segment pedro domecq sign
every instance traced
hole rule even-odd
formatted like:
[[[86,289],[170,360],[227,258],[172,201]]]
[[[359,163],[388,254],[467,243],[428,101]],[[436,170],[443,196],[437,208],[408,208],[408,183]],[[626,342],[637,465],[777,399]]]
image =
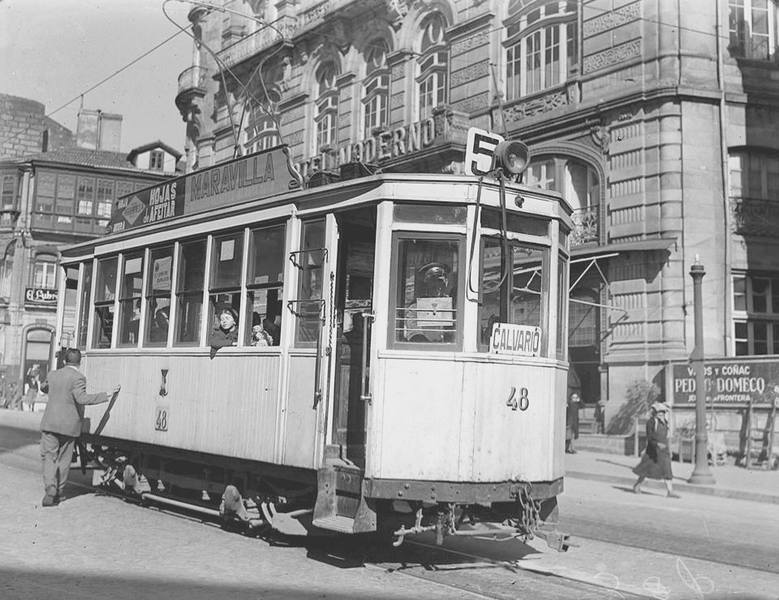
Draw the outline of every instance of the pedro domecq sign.
[[[752,402],[756,404],[769,404],[779,399],[779,361],[761,361],[734,359],[728,361],[706,361],[704,369],[706,394],[706,403],[741,403]],[[689,364],[673,364],[673,386],[674,404],[694,403],[696,399],[695,369]]]
[[[108,227],[108,233],[114,233],[141,226],[166,221],[175,217],[197,213],[211,209],[269,197],[300,187],[300,177],[292,167],[286,146],[279,146],[158,184],[117,199]]]

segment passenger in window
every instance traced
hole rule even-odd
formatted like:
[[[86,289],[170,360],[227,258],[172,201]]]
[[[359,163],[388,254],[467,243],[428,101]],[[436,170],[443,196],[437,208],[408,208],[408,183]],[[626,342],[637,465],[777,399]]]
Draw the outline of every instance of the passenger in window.
[[[263,324],[258,323],[252,327],[252,340],[251,342],[252,346],[261,347],[265,347],[274,345],[272,336],[265,330]]]
[[[231,307],[223,307],[218,311],[219,326],[212,331],[209,337],[209,345],[211,346],[210,357],[214,358],[218,349],[227,346],[236,346],[238,341],[237,312]]]
[[[169,317],[169,307],[166,306],[161,308],[156,311],[152,328],[150,334],[150,342],[166,342],[168,337]]]

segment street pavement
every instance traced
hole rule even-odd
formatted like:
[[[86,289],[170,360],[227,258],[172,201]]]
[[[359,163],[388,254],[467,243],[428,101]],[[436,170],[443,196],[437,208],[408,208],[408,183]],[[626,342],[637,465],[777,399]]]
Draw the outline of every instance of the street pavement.
[[[400,577],[396,571],[376,568],[339,569],[321,560],[312,560],[303,546],[270,546],[264,541],[230,534],[212,526],[143,508],[91,492],[87,487],[68,486],[69,499],[54,509],[40,509],[42,491],[38,468],[36,428],[40,415],[0,410],[0,598],[9,600],[127,598],[163,598],[167,600],[211,598],[478,598],[457,585],[460,580],[472,590],[494,590],[492,598],[539,597],[525,593],[519,571],[556,575],[554,582],[574,581],[600,586],[604,594],[593,596],[571,587],[570,598],[622,598],[640,596],[658,600],[730,598],[779,599],[779,580],[776,551],[779,528],[774,494],[777,472],[756,472],[716,467],[717,490],[739,490],[738,477],[759,486],[762,502],[681,489],[682,499],[667,499],[658,488],[641,495],[631,493],[633,457],[581,453],[567,456],[569,471],[561,501],[561,528],[573,534],[577,546],[562,554],[550,550],[540,541],[495,543],[481,540],[449,539],[446,547],[485,560],[437,567],[404,565],[405,573],[418,578]],[[448,588],[426,581],[425,575],[435,575]],[[684,466],[674,464],[675,475],[685,477]]]

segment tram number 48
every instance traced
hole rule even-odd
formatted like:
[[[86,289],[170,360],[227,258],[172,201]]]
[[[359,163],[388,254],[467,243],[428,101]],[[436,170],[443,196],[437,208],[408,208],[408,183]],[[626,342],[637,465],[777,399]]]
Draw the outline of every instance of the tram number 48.
[[[514,411],[520,410],[525,412],[529,407],[528,389],[524,387],[519,388],[519,390],[514,386],[512,386],[509,396],[506,402],[506,406],[509,406]]]
[[[169,408],[165,407],[157,407],[156,413],[155,426],[155,430],[164,432],[168,431]]]

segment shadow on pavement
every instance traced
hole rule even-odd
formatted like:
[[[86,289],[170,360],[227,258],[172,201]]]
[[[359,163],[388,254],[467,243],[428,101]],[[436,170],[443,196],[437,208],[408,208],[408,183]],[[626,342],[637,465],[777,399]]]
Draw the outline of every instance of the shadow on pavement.
[[[149,600],[204,600],[227,599],[233,600],[284,599],[314,600],[330,597],[348,600],[361,600],[365,598],[366,589],[359,593],[341,589],[333,596],[326,592],[325,585],[318,586],[317,582],[308,580],[302,572],[292,579],[289,586],[281,582],[274,586],[258,586],[209,582],[193,580],[177,580],[174,574],[169,578],[141,578],[136,576],[104,575],[91,574],[87,572],[49,572],[45,573],[22,569],[12,569],[0,567],[0,597],[4,600],[57,600],[67,598],[103,598],[115,600],[135,600],[140,597]],[[371,595],[372,600],[397,599],[404,598],[398,593],[377,594],[373,591]],[[104,564],[121,569],[121,565],[111,565],[110,559]],[[241,573],[234,573],[235,580],[240,581]]]
[[[14,426],[3,425],[0,429],[0,454],[11,453],[24,447],[38,444],[40,439],[40,433],[36,431],[32,431],[28,429],[12,427]]]

